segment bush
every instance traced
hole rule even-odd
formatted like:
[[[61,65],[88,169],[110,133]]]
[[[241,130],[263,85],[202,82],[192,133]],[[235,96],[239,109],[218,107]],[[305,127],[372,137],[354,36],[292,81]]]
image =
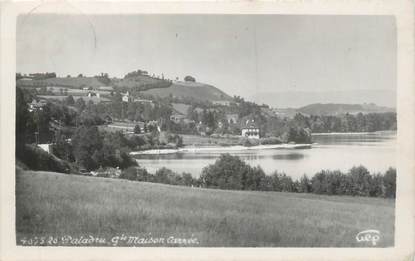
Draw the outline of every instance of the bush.
[[[197,80],[193,77],[188,75],[189,76],[184,77],[184,80],[187,82],[194,82]]]
[[[392,168],[389,168],[386,172],[383,178],[383,182],[385,187],[384,196],[385,197],[391,198],[395,198],[396,196],[396,169]]]
[[[258,139],[246,138],[245,136],[244,138],[240,139],[239,144],[246,147],[255,146],[259,145],[260,143]]]
[[[123,179],[132,180],[137,180],[138,174],[137,168],[135,167],[128,167],[127,169],[123,170],[119,178]]]
[[[260,139],[260,143],[263,145],[268,145],[281,144],[282,142],[279,138],[275,137],[271,137],[267,138],[262,138]]]
[[[69,163],[65,161],[60,159],[53,155],[41,149],[34,145],[26,145],[23,152],[18,153],[20,154],[15,156],[31,170],[35,170],[52,171],[65,173],[76,172],[75,168]]]
[[[200,180],[201,183],[204,187],[226,189],[245,190],[260,190],[264,185],[265,174],[260,167],[252,167],[248,165],[237,156],[232,156],[229,154],[222,154],[216,162],[204,168],[201,175]]]

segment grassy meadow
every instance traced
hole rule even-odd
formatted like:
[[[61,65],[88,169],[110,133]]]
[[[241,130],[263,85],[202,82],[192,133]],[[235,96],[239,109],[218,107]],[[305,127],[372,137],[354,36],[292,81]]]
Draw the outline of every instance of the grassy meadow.
[[[339,196],[323,196],[310,194],[271,192],[227,191],[156,184],[114,179],[77,176],[49,172],[17,171],[16,178],[16,216],[17,244],[21,244],[19,239],[26,237],[55,236],[70,235],[74,236],[91,235],[109,238],[118,235],[150,235],[154,237],[167,237],[172,236],[185,238],[194,237],[198,242],[197,247],[361,247],[372,245],[363,243],[357,243],[355,237],[358,232],[369,229],[375,229],[381,231],[381,238],[377,246],[394,246],[394,200],[388,199]],[[173,245],[157,244],[165,246]]]

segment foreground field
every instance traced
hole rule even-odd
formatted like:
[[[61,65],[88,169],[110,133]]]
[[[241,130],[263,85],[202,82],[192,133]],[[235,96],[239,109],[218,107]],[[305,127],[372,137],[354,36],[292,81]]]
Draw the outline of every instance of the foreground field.
[[[381,237],[376,246],[392,246],[394,242],[394,200],[352,197],[321,196],[309,194],[301,194],[274,192],[226,191],[134,182],[120,180],[77,176],[46,172],[18,172],[16,176],[16,212],[17,244],[22,244],[21,239],[69,235],[77,238],[92,236],[106,238],[109,243],[114,237],[131,236],[153,238],[177,238],[192,239],[191,244],[181,244],[179,240],[155,244],[148,244],[144,246],[162,246],[187,245],[200,247],[218,246],[301,247],[369,247],[373,244],[356,242],[356,234],[363,230],[374,229],[380,231]]]

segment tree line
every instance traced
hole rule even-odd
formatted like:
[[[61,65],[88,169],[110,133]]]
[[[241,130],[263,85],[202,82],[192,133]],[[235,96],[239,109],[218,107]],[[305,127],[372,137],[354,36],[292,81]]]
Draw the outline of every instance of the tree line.
[[[306,116],[300,113],[296,114],[293,120],[295,124],[304,128],[309,128],[314,133],[341,132],[369,132],[391,130],[397,130],[397,123],[396,112],[385,112],[383,113],[374,113],[362,114],[364,113],[352,114],[346,113],[346,114],[334,116],[320,115],[316,115]]]
[[[155,174],[151,174],[141,167],[131,167],[122,172],[120,178],[138,181],[143,181],[176,185],[195,186],[207,188],[230,190],[267,191],[322,194],[327,195],[341,195],[373,197],[395,198],[396,194],[396,169],[390,168],[384,173],[371,174],[364,166],[357,166],[352,168],[346,173],[336,170],[322,170],[315,174],[310,179],[306,174],[298,179],[294,180],[289,176],[284,173],[276,171],[271,175],[266,175],[260,166],[253,167],[247,164],[237,156],[233,156],[229,154],[222,154],[215,163],[203,168],[200,178],[193,178],[189,173],[178,174],[164,167],[158,170]]]

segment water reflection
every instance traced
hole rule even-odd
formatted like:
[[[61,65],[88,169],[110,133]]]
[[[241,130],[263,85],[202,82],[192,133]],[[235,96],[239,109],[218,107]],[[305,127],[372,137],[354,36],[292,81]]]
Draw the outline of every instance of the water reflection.
[[[299,160],[303,158],[304,158],[305,155],[304,154],[296,153],[291,153],[289,154],[277,154],[272,156],[273,159],[278,160]]]

